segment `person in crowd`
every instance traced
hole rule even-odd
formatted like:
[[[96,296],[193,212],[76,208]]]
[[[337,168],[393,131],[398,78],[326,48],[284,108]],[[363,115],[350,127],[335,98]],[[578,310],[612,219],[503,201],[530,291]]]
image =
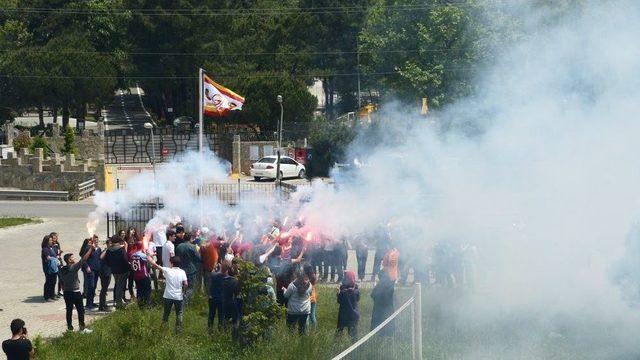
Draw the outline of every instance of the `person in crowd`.
[[[170,263],[170,258],[175,256],[175,249],[176,231],[169,229],[166,233],[167,242],[163,245],[162,256],[162,260],[163,266],[168,266]]]
[[[60,279],[63,284],[65,305],[66,307],[66,315],[67,329],[73,332],[72,319],[73,307],[75,306],[78,316],[80,331],[84,333],[89,333],[93,332],[85,327],[84,316],[85,313],[82,298],[78,273],[82,266],[84,266],[97,246],[91,242],[87,250],[80,260],[81,261],[77,261],[74,255],[70,253],[64,255],[65,266],[60,269]]]
[[[222,299],[223,321],[223,327],[225,327],[229,324],[231,324],[234,337],[236,336],[239,325],[240,317],[240,313],[238,305],[239,283],[235,276],[237,272],[232,262],[225,260],[220,267],[224,266],[226,270],[222,283]]]
[[[202,262],[202,273],[205,286],[206,293],[209,294],[210,278],[214,272],[218,264],[219,260],[219,249],[221,245],[225,243],[223,239],[219,237],[213,237],[200,247],[200,251]]]
[[[223,261],[218,272],[212,272],[208,280],[207,290],[209,307],[208,318],[208,328],[210,332],[213,327],[213,323],[217,312],[218,315],[218,327],[221,328],[224,322],[223,303],[223,289],[224,279],[228,274],[230,265],[227,261]]]
[[[274,287],[274,283],[273,278],[274,277],[270,276],[265,280],[265,289],[267,294],[271,299],[274,303],[277,302],[277,296],[275,291],[273,287]]]
[[[135,252],[130,252],[129,261],[136,287],[138,304],[141,309],[147,308],[151,303],[151,281],[148,258],[150,255],[144,251],[141,240],[134,245]]]
[[[98,244],[98,238],[95,234],[92,238],[85,239],[80,250],[80,256],[84,256],[89,249],[93,246],[95,246],[95,248],[85,264],[82,266],[82,270],[84,279],[84,296],[86,300],[86,310],[94,310],[98,308],[94,301],[98,278],[101,270],[101,263],[100,258],[102,250]]]
[[[125,235],[125,243],[127,247],[127,258],[130,259],[131,257],[137,250],[136,244],[141,243],[142,238],[135,227],[129,227]],[[136,298],[134,294],[134,278],[133,276],[134,272],[130,270],[127,280],[127,289],[129,293],[129,297],[132,302]]]
[[[129,266],[127,252],[127,246],[125,241],[119,237],[113,237],[111,246],[103,253],[105,262],[110,268],[115,280],[114,291],[113,291],[116,308],[123,308],[124,306],[125,293],[126,285],[128,280],[130,267]]]
[[[175,229],[176,238],[175,241],[175,245],[176,247],[187,240],[187,239],[184,227],[180,225],[177,225]]]
[[[312,287],[310,298],[310,311],[308,319],[312,329],[316,330],[317,326],[317,288],[316,284],[317,280],[317,275],[315,271],[315,267],[310,264],[305,264],[303,267],[305,275],[308,277]]]
[[[153,231],[152,238],[155,249],[156,257],[156,262],[161,266],[163,265],[162,258],[163,245],[167,242],[167,226],[163,224],[157,226],[155,231]]]
[[[151,283],[153,284],[153,288],[156,292],[159,288],[158,279],[158,273],[157,269],[149,267],[148,268],[149,270]],[[158,261],[157,254],[157,248],[155,242],[151,241],[148,243],[148,247],[145,252],[147,256],[153,257],[156,262]],[[137,288],[137,283],[136,286]]]
[[[111,309],[107,304],[106,300],[109,286],[111,282],[111,278],[112,274],[110,266],[107,263],[105,259],[106,251],[102,251],[99,258],[100,260],[100,269],[98,275],[100,282],[101,289],[99,295],[99,304],[98,311],[108,311]],[[107,238],[106,245],[107,250],[112,246],[112,240]]]
[[[337,255],[335,249],[336,245],[333,239],[323,236],[323,251],[324,255],[323,257],[325,261],[324,268],[324,272],[322,277],[324,282],[334,282],[334,276],[335,278]],[[329,280],[329,270],[331,274],[331,278]]]
[[[62,266],[62,256],[63,252],[60,245],[59,236],[57,232],[51,232],[49,236],[50,236],[53,242],[53,246],[52,247],[55,253],[58,261],[58,267]],[[58,280],[58,289],[56,297],[57,300],[63,296],[62,291],[62,284],[59,280],[59,277]],[[59,271],[58,273],[58,278],[59,276]]]
[[[382,263],[383,268],[387,271],[391,280],[395,282],[398,278],[398,273],[399,275],[398,268],[399,256],[400,256],[399,252],[395,245],[391,245],[391,246],[387,253],[384,257]]]
[[[186,306],[189,303],[197,289],[197,286],[200,282],[199,277],[202,259],[198,247],[195,243],[196,239],[193,237],[188,240],[180,244],[176,248],[176,256],[180,257],[181,261],[181,265],[180,266],[186,273],[189,285],[184,300]]]
[[[365,280],[366,264],[369,250],[364,236],[360,235],[355,240],[355,246],[357,265],[358,278],[361,282]]]
[[[378,274],[379,280],[371,293],[371,296],[373,300],[373,306],[371,322],[371,330],[375,329],[380,324],[392,314],[394,310],[394,283],[391,279],[387,271],[381,269]],[[382,336],[392,336],[395,329],[393,321],[391,321],[378,333]]]
[[[165,279],[165,288],[163,296],[164,304],[162,323],[167,324],[172,307],[175,308],[176,316],[176,321],[175,330],[177,334],[182,329],[184,308],[183,303],[184,295],[188,285],[187,275],[180,267],[181,259],[177,256],[169,258],[169,263],[172,267],[160,266],[151,259],[147,259],[153,267],[161,271]]]
[[[10,325],[10,329],[13,337],[2,342],[2,348],[8,360],[27,360],[32,358],[34,354],[34,348],[27,336],[27,331],[25,322],[21,319],[13,319]]]
[[[336,257],[335,263],[336,263],[337,282],[341,283],[347,266],[348,256],[348,249],[350,246],[345,236],[341,240],[337,241],[335,249]],[[332,277],[333,279],[333,272]]]
[[[294,330],[297,323],[299,335],[305,334],[306,330],[307,319],[311,311],[311,295],[313,287],[308,276],[303,271],[299,271],[296,276],[295,280],[290,283],[286,289],[284,289],[284,296],[287,300],[286,319],[286,323],[291,330]]]
[[[345,328],[347,329],[352,341],[355,342],[357,339],[357,329],[359,318],[359,313],[358,304],[360,297],[359,290],[356,281],[356,276],[354,272],[350,270],[346,270],[341,286],[338,288],[337,297],[337,301],[339,305],[338,315],[336,337],[340,336]]]
[[[44,301],[49,302],[53,301],[57,298],[55,292],[59,269],[57,255],[53,246],[53,241],[49,234],[42,239],[41,250],[41,255],[43,270],[45,275],[44,292]]]
[[[388,253],[390,246],[389,233],[387,229],[381,229],[378,233],[375,252],[374,256],[373,271],[371,277],[371,281],[374,282],[376,275],[379,271],[381,267],[384,256]]]

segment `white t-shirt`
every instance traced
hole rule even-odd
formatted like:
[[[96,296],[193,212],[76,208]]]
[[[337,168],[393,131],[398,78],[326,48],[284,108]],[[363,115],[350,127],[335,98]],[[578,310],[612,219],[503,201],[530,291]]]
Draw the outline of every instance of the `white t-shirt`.
[[[178,300],[183,300],[182,285],[183,281],[187,281],[187,277],[185,271],[179,268],[162,267],[163,274],[165,278],[165,288],[164,292],[163,297],[167,299]]]
[[[162,265],[166,266],[170,266],[170,258],[175,255],[175,246],[173,242],[169,241],[168,241],[164,244],[162,254]]]
[[[166,230],[163,226],[161,229],[153,233],[153,241],[156,245],[158,247],[163,247],[166,242],[167,242],[166,234]]]

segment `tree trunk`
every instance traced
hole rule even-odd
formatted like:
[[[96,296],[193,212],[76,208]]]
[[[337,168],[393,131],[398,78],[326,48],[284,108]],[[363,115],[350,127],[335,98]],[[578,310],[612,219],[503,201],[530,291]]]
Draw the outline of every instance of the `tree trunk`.
[[[43,106],[41,103],[38,107],[38,108],[39,126],[43,128],[45,127],[44,118],[44,111]]]
[[[56,105],[53,105],[52,108],[53,123],[57,124],[58,109]]]
[[[70,116],[68,103],[63,105],[62,114],[62,125],[63,129],[66,129],[67,126],[69,126],[69,118]]]

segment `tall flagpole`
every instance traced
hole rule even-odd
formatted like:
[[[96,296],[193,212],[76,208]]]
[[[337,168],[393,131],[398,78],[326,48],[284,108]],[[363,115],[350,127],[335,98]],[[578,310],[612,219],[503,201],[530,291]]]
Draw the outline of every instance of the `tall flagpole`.
[[[203,106],[203,79],[204,71],[201,67],[199,70],[199,127],[199,151],[202,155],[203,151],[203,115],[204,111]]]
[[[199,86],[199,139],[198,137],[199,144],[200,162],[200,166],[203,166],[203,156],[204,152],[203,143],[203,127],[204,129],[203,116],[204,112],[203,105],[203,80],[204,70],[201,68],[199,68],[199,78],[198,82]],[[199,186],[198,193],[199,197],[200,215],[200,227],[204,226],[203,196],[203,189],[204,191],[202,173],[205,169],[199,169]]]

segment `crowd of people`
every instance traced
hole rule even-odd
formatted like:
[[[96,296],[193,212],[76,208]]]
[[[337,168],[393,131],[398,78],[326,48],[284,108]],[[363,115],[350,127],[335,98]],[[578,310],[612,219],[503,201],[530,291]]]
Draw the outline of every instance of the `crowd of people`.
[[[77,256],[62,250],[58,234],[54,232],[43,237],[41,253],[43,270],[45,277],[43,296],[45,302],[65,300],[67,330],[73,331],[73,309],[77,312],[79,332],[90,333],[85,323],[85,309],[92,311],[114,311],[107,303],[108,290],[113,281],[113,302],[116,310],[135,300],[142,310],[151,306],[152,287],[162,292],[163,304],[163,323],[168,323],[172,310],[175,311],[175,331],[181,331],[185,309],[198,291],[204,291],[209,301],[208,328],[213,331],[217,316],[217,327],[221,329],[231,328],[235,332],[239,327],[243,313],[242,301],[239,295],[242,285],[238,279],[238,259],[253,262],[256,266],[266,269],[269,276],[264,279],[265,292],[273,302],[286,308],[286,325],[302,334],[317,326],[317,287],[322,283],[338,283],[336,299],[338,310],[336,337],[346,331],[354,342],[357,338],[360,292],[358,283],[366,280],[365,272],[370,245],[358,239],[336,240],[310,229],[300,221],[288,227],[275,219],[264,232],[253,241],[246,241],[240,228],[230,237],[223,231],[217,235],[205,228],[196,228],[188,233],[180,222],[146,230],[144,234],[132,227],[118,232],[101,244],[97,236],[85,239]],[[371,293],[374,305],[371,323],[372,330],[393,312],[394,285],[399,279],[400,252],[388,237],[376,243],[372,280],[378,275],[378,280]],[[22,320],[16,319],[11,326],[15,348],[32,351],[26,344],[26,329]],[[357,272],[347,270],[347,252],[349,248],[356,250]],[[392,325],[385,328],[387,334],[393,331]],[[96,290],[99,282],[100,288],[96,305]],[[79,276],[81,271],[84,281],[81,287]]]

